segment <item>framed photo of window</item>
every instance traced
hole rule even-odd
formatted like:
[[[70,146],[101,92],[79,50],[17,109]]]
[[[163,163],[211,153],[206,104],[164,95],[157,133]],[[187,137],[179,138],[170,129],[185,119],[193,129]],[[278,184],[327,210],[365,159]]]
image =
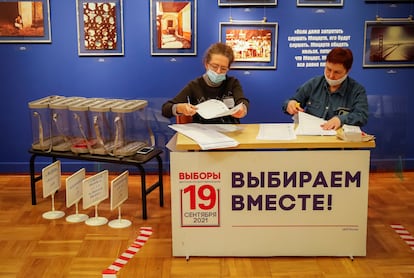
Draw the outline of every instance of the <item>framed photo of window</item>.
[[[297,6],[314,6],[335,7],[339,7],[343,6],[343,1],[345,0],[297,0]]]
[[[363,67],[414,67],[414,22],[409,20],[405,21],[397,21],[388,20],[384,21],[365,21],[364,40],[364,44]]]
[[[233,49],[235,56],[235,60],[230,68],[234,69],[276,69],[277,59],[278,22],[248,22],[244,23],[220,22],[220,33],[219,35],[220,41],[230,45]]]
[[[78,51],[78,56],[123,56],[124,54],[123,12],[122,0],[76,0],[77,16]]]
[[[49,0],[17,1],[19,0],[2,0],[0,3],[0,43],[51,43],[51,38],[50,13]]]
[[[151,51],[151,55],[168,55],[172,56],[179,55],[197,55],[197,21],[196,17],[197,5],[197,0],[150,0],[150,17]]]
[[[218,6],[276,6],[277,4],[277,0],[218,0]]]

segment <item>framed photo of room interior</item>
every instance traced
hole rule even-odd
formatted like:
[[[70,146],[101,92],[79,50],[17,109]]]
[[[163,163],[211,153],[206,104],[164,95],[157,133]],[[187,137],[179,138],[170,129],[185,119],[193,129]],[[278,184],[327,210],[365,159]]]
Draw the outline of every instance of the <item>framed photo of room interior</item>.
[[[49,0],[24,1],[8,0],[2,0],[0,3],[0,43],[51,43],[50,13]]]
[[[197,55],[197,33],[196,18],[197,0],[176,1],[166,0],[150,0],[150,13],[151,55]]]

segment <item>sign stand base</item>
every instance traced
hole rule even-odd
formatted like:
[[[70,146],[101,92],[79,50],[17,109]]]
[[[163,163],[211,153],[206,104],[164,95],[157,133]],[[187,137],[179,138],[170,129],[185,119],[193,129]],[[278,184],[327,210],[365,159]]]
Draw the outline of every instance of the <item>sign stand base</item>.
[[[118,219],[110,221],[108,225],[112,228],[125,228],[130,226],[131,225],[131,221],[124,219],[122,219],[121,214],[121,206],[119,206],[118,209]]]
[[[83,222],[89,218],[89,216],[85,214],[73,214],[68,216],[67,215],[66,220],[67,222],[76,223]]]
[[[85,223],[90,226],[100,226],[106,224],[108,221],[108,219],[104,217],[100,217],[98,216],[97,205],[95,205],[95,217],[92,217],[86,220]]]
[[[42,214],[43,218],[48,219],[57,219],[61,218],[66,214],[62,211],[59,211],[55,210],[54,199],[54,194],[52,194],[51,197],[52,206],[52,210],[44,213]]]
[[[109,222],[108,225],[112,228],[125,228],[131,226],[131,221],[124,219],[117,219]]]
[[[92,217],[86,220],[85,223],[90,226],[100,226],[106,224],[108,222],[107,218],[103,217],[101,217],[95,216],[97,217]]]
[[[57,219],[61,218],[66,214],[62,211],[49,211],[42,214],[42,216],[43,218],[48,219]]]
[[[68,222],[75,223],[83,222],[89,218],[89,216],[85,214],[80,214],[79,211],[78,206],[78,202],[76,202],[75,206],[76,210],[75,214],[70,215],[66,217],[66,221]]]

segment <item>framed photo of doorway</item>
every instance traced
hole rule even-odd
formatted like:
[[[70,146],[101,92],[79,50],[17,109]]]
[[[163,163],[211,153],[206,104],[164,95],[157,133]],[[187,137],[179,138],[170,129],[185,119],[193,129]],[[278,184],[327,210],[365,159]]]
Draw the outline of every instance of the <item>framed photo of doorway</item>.
[[[0,3],[0,43],[51,43],[50,9],[49,4],[49,0],[17,1],[19,0],[2,0]]]
[[[196,17],[197,5],[197,0],[150,0],[150,17],[151,51],[151,55],[168,55],[172,56],[179,55],[197,55],[197,21]]]

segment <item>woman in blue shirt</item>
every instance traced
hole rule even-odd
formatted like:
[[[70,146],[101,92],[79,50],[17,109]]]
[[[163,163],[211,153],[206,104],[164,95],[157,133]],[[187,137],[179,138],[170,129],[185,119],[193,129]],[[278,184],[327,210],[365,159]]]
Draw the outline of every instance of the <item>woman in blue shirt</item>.
[[[347,75],[350,71],[353,61],[353,55],[350,49],[344,48],[333,48],[327,56],[326,63],[323,76],[314,77],[303,84],[296,92],[296,94],[285,102],[282,108],[284,112],[293,115],[301,111],[327,120],[328,121],[321,127],[326,130],[332,129],[336,130],[344,124],[362,126],[366,124],[368,119],[368,103],[365,88]]]

